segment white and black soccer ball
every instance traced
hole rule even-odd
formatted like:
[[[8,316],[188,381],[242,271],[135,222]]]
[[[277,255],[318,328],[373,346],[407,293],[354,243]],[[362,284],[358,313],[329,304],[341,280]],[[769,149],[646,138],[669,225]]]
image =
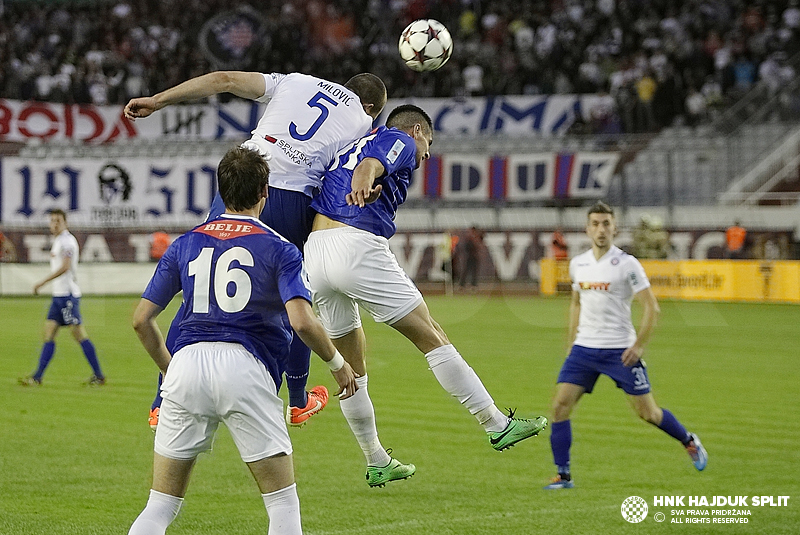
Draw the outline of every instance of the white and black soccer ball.
[[[400,56],[409,68],[418,72],[435,71],[444,65],[449,59],[452,53],[453,43],[451,35],[444,25],[434,19],[421,19],[413,22],[404,29],[399,40],[399,48]]]

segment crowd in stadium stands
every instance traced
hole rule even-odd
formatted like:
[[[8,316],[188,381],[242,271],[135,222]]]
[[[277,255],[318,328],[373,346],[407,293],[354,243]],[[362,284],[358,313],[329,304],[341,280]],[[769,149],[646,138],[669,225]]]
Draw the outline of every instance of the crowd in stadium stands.
[[[429,97],[514,94],[608,93],[616,104],[610,110],[598,109],[590,122],[576,125],[577,132],[646,132],[677,122],[693,125],[702,122],[757,84],[774,93],[796,74],[789,60],[800,48],[800,10],[797,0],[444,0],[311,0],[240,2],[233,0],[87,0],[72,2],[5,2],[0,23],[0,94],[1,98],[120,105],[131,97],[153,93],[210,70],[233,66],[209,59],[197,42],[201,27],[217,14],[246,6],[259,13],[265,29],[261,45],[233,67],[264,72],[305,72],[340,82],[361,71],[375,72],[385,80],[391,97]],[[455,40],[454,57],[436,74],[419,75],[404,67],[397,53],[397,42],[403,26],[418,18],[437,18],[449,28]],[[247,39],[247,32],[232,39]]]

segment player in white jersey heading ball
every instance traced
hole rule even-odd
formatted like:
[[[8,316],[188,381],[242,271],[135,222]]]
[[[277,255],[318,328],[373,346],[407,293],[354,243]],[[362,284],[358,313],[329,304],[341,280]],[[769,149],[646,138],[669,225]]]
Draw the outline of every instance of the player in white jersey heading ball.
[[[697,469],[704,470],[708,455],[696,435],[688,432],[669,410],[658,407],[652,394],[645,364],[641,357],[655,327],[660,308],[643,268],[637,259],[613,245],[616,227],[613,209],[603,202],[598,202],[589,209],[586,231],[593,248],[571,259],[569,270],[573,289],[570,307],[569,336],[572,346],[557,379],[558,385],[553,404],[554,415],[551,430],[551,445],[558,474],[545,489],[551,490],[575,487],[570,474],[570,449],[572,442],[570,414],[584,393],[591,393],[600,374],[608,375],[628,396],[632,405],[642,419],[656,426],[683,444]],[[631,318],[631,302],[634,297],[642,304],[644,312],[639,332],[635,331]]]
[[[252,135],[242,146],[256,150],[269,160],[270,174],[269,196],[260,217],[262,221],[302,250],[313,224],[313,211],[308,207],[321,185],[321,176],[339,150],[367,133],[386,103],[386,88],[380,78],[368,73],[358,74],[342,85],[300,73],[284,74],[223,71],[202,75],[151,97],[134,98],[126,106],[124,112],[129,119],[143,118],[166,106],[226,92],[268,104]],[[289,425],[300,425],[327,404],[327,391],[323,386],[314,387],[307,395],[305,389],[308,373],[310,353],[299,338],[295,336],[286,372],[289,401],[286,418]],[[216,217],[225,210],[218,194],[211,206],[209,219]],[[158,396],[151,407],[151,427],[157,419],[157,409],[161,401]],[[177,334],[173,325],[166,340],[170,349]]]
[[[60,327],[69,326],[74,339],[78,342],[93,371],[93,375],[88,380],[88,385],[101,386],[105,384],[105,377],[102,372],[97,357],[95,347],[91,341],[82,323],[80,308],[81,290],[77,283],[77,266],[79,259],[79,248],[77,240],[69,231],[67,227],[66,213],[58,208],[50,211],[49,227],[53,240],[51,250],[51,274],[34,286],[33,293],[37,294],[45,284],[52,282],[52,301],[44,328],[44,340],[37,369],[31,376],[19,379],[19,383],[24,386],[40,385],[44,374],[55,352],[55,335]]]

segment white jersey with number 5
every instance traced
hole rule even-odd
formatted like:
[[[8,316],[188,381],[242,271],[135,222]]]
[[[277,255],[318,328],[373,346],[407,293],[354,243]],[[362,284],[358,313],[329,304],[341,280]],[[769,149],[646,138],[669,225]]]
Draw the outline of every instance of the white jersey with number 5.
[[[267,107],[251,137],[243,146],[269,152],[272,156],[270,162],[270,185],[276,188],[303,192],[311,196],[313,189],[321,186],[322,175],[339,150],[366,134],[371,128],[372,118],[365,112],[357,95],[341,85],[300,73],[284,74],[263,74],[266,85],[265,95],[256,100],[267,103]]]
[[[631,300],[636,293],[649,287],[650,284],[640,261],[613,245],[607,253],[597,260],[592,250],[579,254],[571,260],[569,268],[573,291],[580,292],[580,310],[578,331],[574,344],[591,348],[628,348],[635,342],[636,334],[631,318]]]

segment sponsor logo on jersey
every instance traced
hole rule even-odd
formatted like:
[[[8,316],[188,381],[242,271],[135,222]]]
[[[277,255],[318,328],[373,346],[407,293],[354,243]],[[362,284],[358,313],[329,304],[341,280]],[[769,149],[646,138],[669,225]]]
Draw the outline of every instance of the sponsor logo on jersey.
[[[609,291],[610,283],[608,282],[579,282],[579,287],[583,290],[592,290]]]
[[[307,155],[300,150],[295,148],[289,143],[283,140],[278,140],[277,145],[291,161],[297,165],[304,165],[308,167],[312,167],[312,162],[308,155]]]
[[[389,163],[395,163],[395,162],[405,147],[405,145],[402,141],[398,139],[393,145],[390,150],[387,154],[386,158]]]
[[[216,220],[205,224],[195,229],[194,232],[198,232],[220,239],[225,240],[253,234],[262,234],[266,233],[262,228],[246,223],[230,220]]]

